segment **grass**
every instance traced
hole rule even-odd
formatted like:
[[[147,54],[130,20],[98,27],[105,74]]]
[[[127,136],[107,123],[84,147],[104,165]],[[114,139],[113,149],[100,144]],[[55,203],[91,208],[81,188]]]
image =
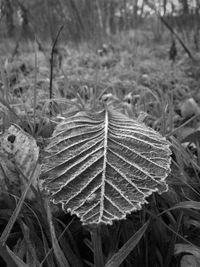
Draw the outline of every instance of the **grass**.
[[[171,143],[172,157],[171,172],[167,179],[169,186],[169,191],[161,195],[152,195],[149,199],[149,204],[145,205],[142,210],[127,216],[126,220],[114,222],[112,226],[102,226],[98,231],[87,226],[82,226],[76,217],[63,213],[60,206],[55,206],[49,202],[45,193],[40,190],[40,184],[36,187],[31,186],[31,178],[25,190],[21,193],[19,184],[12,183],[9,175],[3,171],[5,166],[0,164],[1,191],[0,200],[0,227],[1,231],[0,246],[1,266],[7,265],[12,267],[21,266],[70,266],[77,267],[92,266],[99,267],[103,266],[110,267],[120,266],[124,267],[135,266],[149,267],[154,266],[165,267],[182,266],[186,252],[192,255],[192,260],[198,263],[200,258],[199,248],[200,218],[199,144],[192,140],[188,143],[182,143],[184,134],[189,128],[195,131],[199,126],[199,113],[190,118],[183,118],[180,113],[180,104],[189,97],[193,97],[198,104],[198,67],[186,58],[180,48],[179,57],[173,67],[168,59],[167,51],[168,47],[167,43],[156,44],[150,37],[150,45],[146,43],[147,35],[138,32],[136,36],[131,33],[120,36],[120,40],[114,37],[114,50],[101,57],[93,50],[84,44],[77,49],[66,48],[67,55],[63,60],[61,69],[54,67],[53,90],[53,103],[49,105],[49,67],[44,55],[35,52],[23,53],[1,69],[2,85],[0,91],[0,111],[1,117],[0,126],[2,133],[13,123],[17,124],[34,137],[41,150],[45,147],[46,138],[50,137],[59,117],[74,113],[81,108],[88,108],[93,100],[106,93],[114,95],[117,104],[124,113],[133,118],[137,118],[160,132],[168,138]],[[39,179],[39,168],[43,155],[41,151],[39,162],[35,166],[35,171],[32,175],[33,179]],[[32,187],[34,198],[29,200],[26,195]],[[49,106],[53,106],[52,116],[49,116]],[[5,154],[0,153],[1,159],[7,159]]]

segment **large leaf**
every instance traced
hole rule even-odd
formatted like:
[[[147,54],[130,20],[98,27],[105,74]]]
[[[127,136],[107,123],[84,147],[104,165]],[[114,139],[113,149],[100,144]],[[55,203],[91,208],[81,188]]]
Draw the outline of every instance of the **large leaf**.
[[[65,120],[57,126],[46,150],[46,154],[44,161],[43,187],[49,192],[54,203],[62,203],[63,209],[77,215],[84,224],[95,223],[101,223],[111,224],[113,220],[125,218],[126,214],[140,209],[142,204],[146,202],[145,198],[157,190],[160,194],[168,189],[165,179],[170,169],[170,151],[168,141],[163,137],[152,129],[113,110],[105,110],[95,113],[81,112]]]

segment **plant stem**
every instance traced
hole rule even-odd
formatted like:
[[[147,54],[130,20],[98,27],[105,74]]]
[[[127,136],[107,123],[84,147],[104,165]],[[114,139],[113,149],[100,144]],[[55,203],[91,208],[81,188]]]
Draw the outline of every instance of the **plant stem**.
[[[52,98],[53,94],[52,90],[53,78],[53,65],[54,55],[55,49],[58,39],[59,36],[64,26],[65,25],[61,25],[59,29],[55,39],[53,43],[51,51],[50,64],[50,76],[49,91],[50,107],[50,116],[52,116]]]
[[[34,101],[33,105],[34,115],[34,136],[35,138],[36,128],[36,112],[37,96],[37,55],[36,40],[36,35],[35,37],[34,48],[35,52],[34,50],[35,54],[35,67],[34,72],[35,70],[34,77]]]
[[[94,254],[94,267],[102,267],[104,266],[104,262],[102,249],[101,234],[101,226],[99,225],[94,225],[90,230],[91,238],[93,246]]]

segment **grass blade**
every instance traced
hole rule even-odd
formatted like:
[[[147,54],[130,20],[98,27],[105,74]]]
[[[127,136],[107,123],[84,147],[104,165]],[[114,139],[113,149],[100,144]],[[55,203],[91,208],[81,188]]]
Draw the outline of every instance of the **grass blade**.
[[[191,209],[200,210],[200,202],[196,201],[182,201],[184,202],[180,202],[175,205],[174,206],[170,208],[165,210],[159,214],[160,216],[167,212],[178,209]]]
[[[35,179],[39,176],[40,172],[40,166],[41,165],[37,164],[36,165],[29,179],[28,179],[29,181],[15,209],[3,232],[0,238],[0,245],[3,246],[4,246],[7,239],[17,218],[19,214],[23,204],[28,191],[30,187],[30,186]]]
[[[112,256],[110,260],[106,263],[105,267],[116,267],[120,266],[120,265],[126,258],[129,254],[136,246],[137,245],[144,234],[148,226],[150,221],[148,221],[125,243],[119,251]]]
[[[165,267],[169,267],[170,266],[173,254],[175,245],[176,243],[177,238],[177,234],[175,233],[173,233],[171,237],[171,239],[168,246],[168,250],[167,250],[165,259],[164,264]],[[183,214],[181,211],[179,215],[178,214],[177,222],[175,231],[178,233],[180,231],[181,223],[183,215]]]
[[[58,239],[57,239],[53,223],[52,218],[50,207],[47,199],[46,201],[47,215],[50,229],[52,242],[53,250],[54,250],[54,254],[58,263],[60,267],[70,267],[69,263],[60,247],[59,242],[58,244]]]
[[[7,266],[12,267],[27,267],[29,266],[25,263],[11,250],[9,248],[6,244],[5,246],[1,247],[0,250],[0,254],[1,256],[7,264]]]

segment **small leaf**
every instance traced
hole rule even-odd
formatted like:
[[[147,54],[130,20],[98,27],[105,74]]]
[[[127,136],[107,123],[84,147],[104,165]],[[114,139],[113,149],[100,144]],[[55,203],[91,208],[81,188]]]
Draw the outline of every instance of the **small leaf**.
[[[6,131],[0,138],[0,147],[1,161],[2,167],[11,184],[15,184],[17,191],[21,185],[21,192],[24,191],[28,183],[28,179],[33,171],[35,167],[38,160],[39,154],[39,149],[34,138],[25,132],[18,126],[12,125]],[[27,196],[30,199],[34,196],[30,190]],[[33,184],[35,188],[38,180],[33,180]],[[19,168],[19,174],[17,171]],[[0,172],[1,174],[1,169]]]
[[[38,159],[39,153],[39,147],[38,147],[34,138],[25,132],[18,126],[12,125],[6,131],[0,140],[0,151],[5,153],[5,155],[9,156],[14,162],[21,170],[26,177],[29,177],[33,170]]]
[[[77,215],[84,224],[100,223],[111,224],[113,220],[125,218],[128,213],[141,209],[142,204],[147,203],[146,198],[154,192],[158,191],[160,193],[167,191],[168,187],[165,180],[170,170],[170,155],[169,142],[157,132],[150,128],[111,109],[98,112],[81,112],[65,120],[57,126],[46,150],[47,154],[44,159],[43,178],[43,182],[42,186],[49,192],[54,203],[62,203],[63,209]]]
[[[116,267],[120,266],[120,265],[126,258],[129,254],[137,245],[144,234],[149,224],[149,221],[148,221],[127,241],[117,253],[113,255],[111,259],[106,263],[105,267]]]

